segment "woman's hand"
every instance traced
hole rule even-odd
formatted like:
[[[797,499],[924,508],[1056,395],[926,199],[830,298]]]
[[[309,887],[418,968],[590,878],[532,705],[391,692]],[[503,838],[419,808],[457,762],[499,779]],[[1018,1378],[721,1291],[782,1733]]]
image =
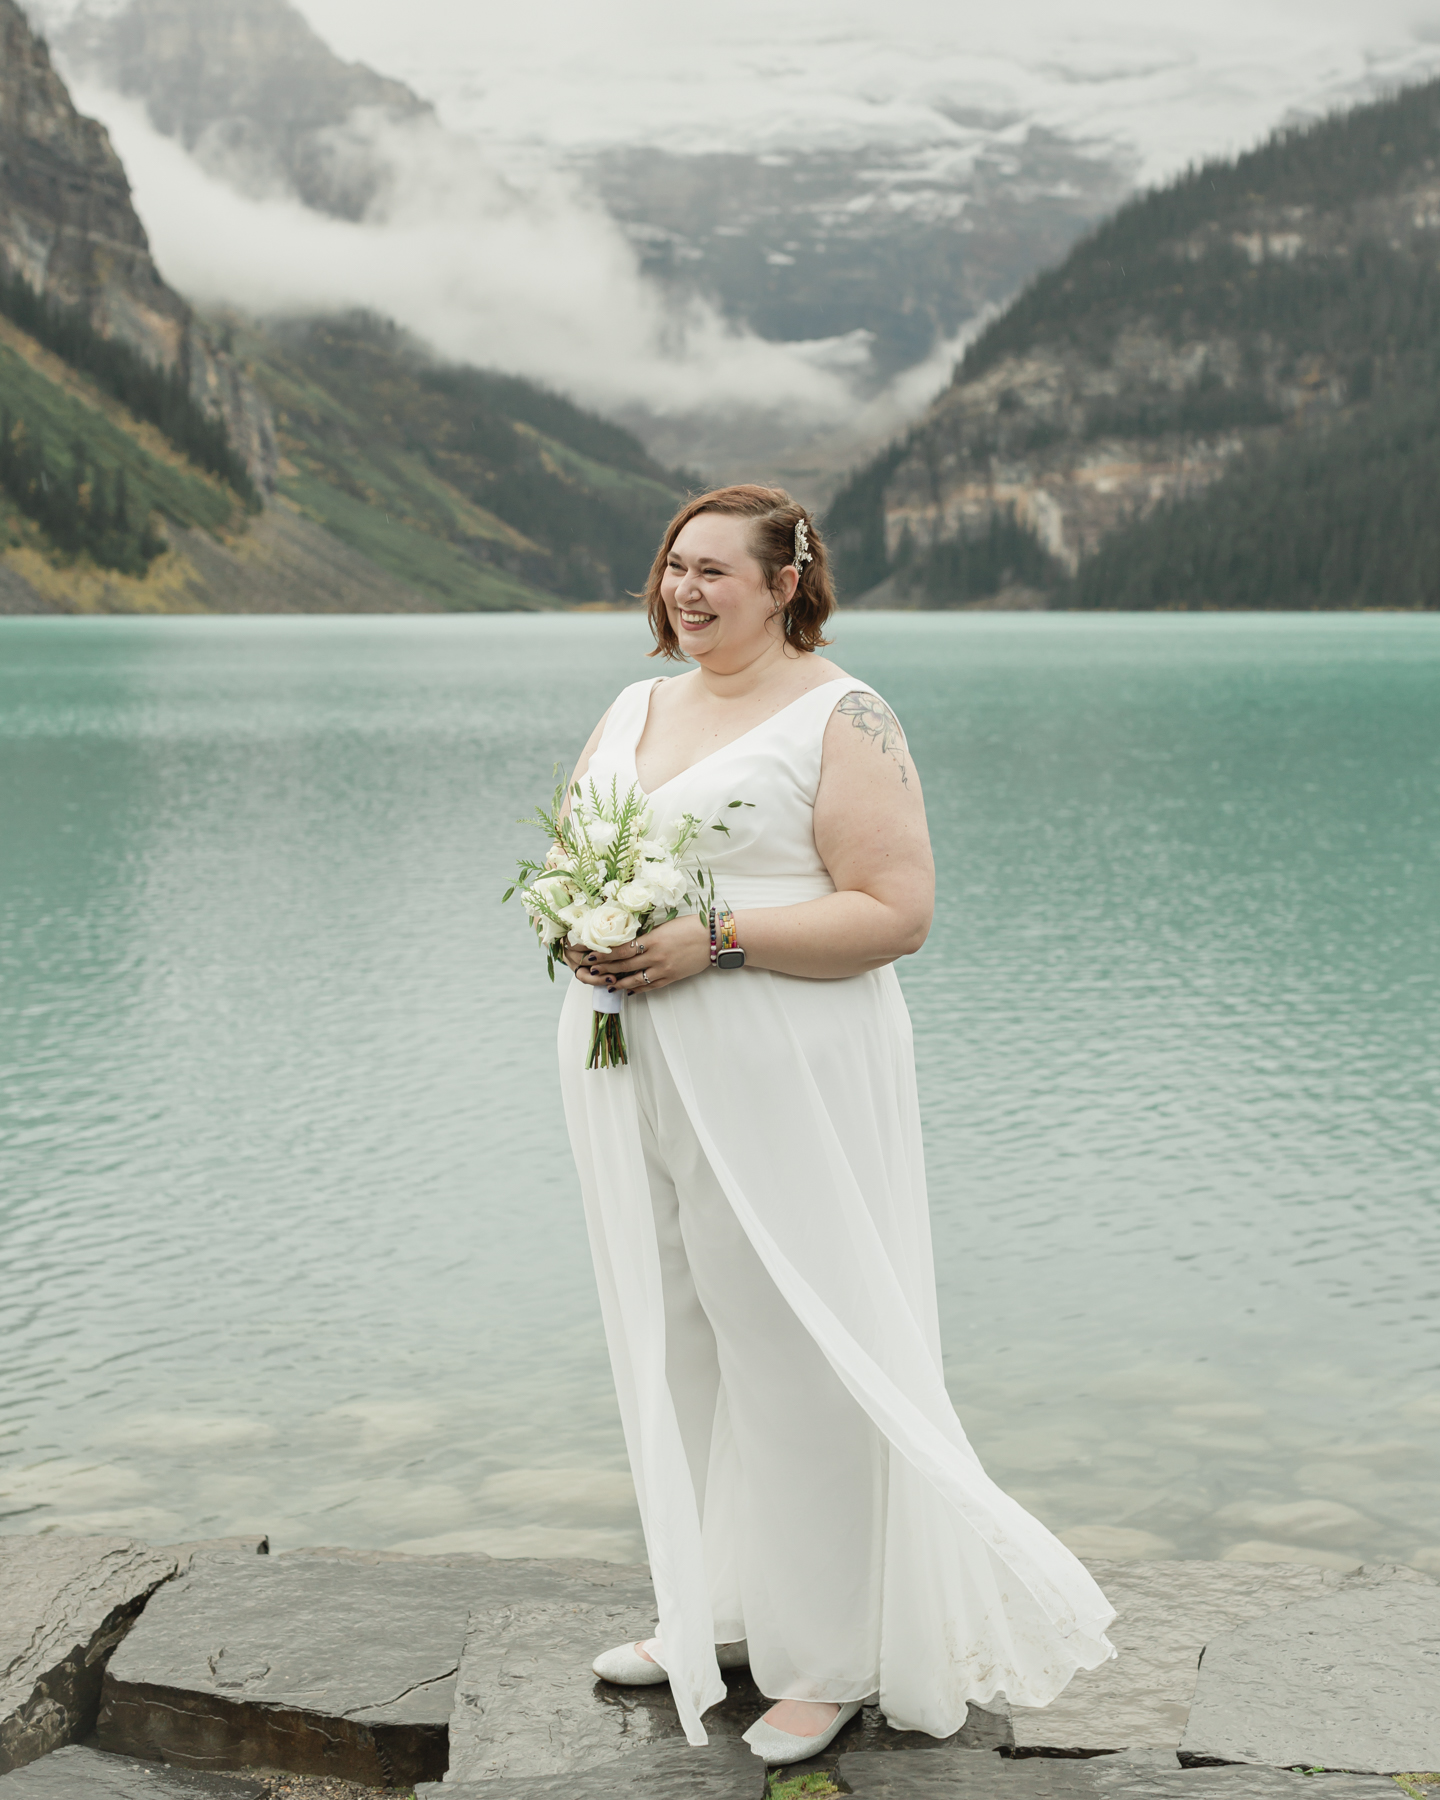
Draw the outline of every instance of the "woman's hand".
[[[660,925],[634,941],[613,951],[590,952],[567,945],[563,957],[582,983],[624,993],[653,992],[710,968],[709,923],[698,915],[689,915]]]

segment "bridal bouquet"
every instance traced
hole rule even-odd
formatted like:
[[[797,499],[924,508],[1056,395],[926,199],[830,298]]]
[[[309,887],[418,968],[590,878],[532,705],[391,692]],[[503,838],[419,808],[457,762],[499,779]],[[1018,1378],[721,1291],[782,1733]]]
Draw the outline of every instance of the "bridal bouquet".
[[[502,898],[507,902],[517,891],[545,954],[551,981],[565,944],[597,951],[612,950],[680,914],[681,908],[710,906],[714,895],[714,878],[692,860],[704,821],[687,812],[664,841],[650,836],[654,813],[638,784],[622,795],[613,781],[608,796],[591,783],[584,792],[577,782],[570,791],[570,811],[564,812],[566,789],[563,780],[556,788],[551,807],[520,823],[536,825],[550,836],[552,845],[542,864],[520,858],[518,878]],[[587,1068],[623,1066],[628,1060],[620,1014],[623,995],[592,987],[594,1015]],[[728,834],[728,825],[716,823],[710,828]]]

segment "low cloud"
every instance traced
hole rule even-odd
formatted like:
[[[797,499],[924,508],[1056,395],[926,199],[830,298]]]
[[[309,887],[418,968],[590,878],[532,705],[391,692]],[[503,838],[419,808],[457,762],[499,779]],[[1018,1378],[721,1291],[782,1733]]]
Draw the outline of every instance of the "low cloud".
[[[296,314],[364,306],[398,321],[448,356],[540,380],[604,410],[640,408],[657,416],[796,408],[818,425],[854,407],[852,379],[869,364],[862,339],[777,345],[732,327],[703,302],[677,308],[640,274],[633,251],[609,215],[560,172],[542,169],[523,188],[496,173],[478,146],[434,123],[356,122],[349,135],[392,171],[388,186],[365,221],[352,223],[316,213],[290,197],[241,193],[151,126],[142,107],[104,88],[77,83],[76,104],[105,122],[126,166],[157,262],[169,281],[197,302],[233,305],[258,314]]]

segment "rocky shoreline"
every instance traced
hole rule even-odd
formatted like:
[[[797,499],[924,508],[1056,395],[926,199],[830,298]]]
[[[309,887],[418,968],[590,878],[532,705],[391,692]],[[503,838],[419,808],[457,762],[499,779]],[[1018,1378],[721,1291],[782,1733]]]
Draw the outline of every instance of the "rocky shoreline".
[[[574,1559],[548,1561],[310,1549],[271,1556],[262,1537],[158,1548],[123,1538],[0,1536],[0,1800],[166,1800],[322,1800],[363,1787],[437,1800],[763,1799],[766,1775],[739,1735],[765,1704],[743,1671],[707,1719],[712,1741],[703,1751],[686,1746],[667,1688],[612,1689],[589,1674],[595,1650],[653,1629],[653,1595],[645,1568]],[[1281,1800],[1291,1788],[1316,1800],[1396,1800],[1395,1775],[1409,1775],[1412,1800],[1440,1764],[1440,1583],[1394,1564],[1343,1571],[1300,1566],[1202,1562],[1115,1562],[1090,1565],[1116,1604],[1118,1661],[1078,1677],[1050,1708],[972,1707],[964,1729],[945,1742],[893,1731],[868,1708],[813,1766],[844,1792],[884,1800],[1009,1796],[1016,1800]]]

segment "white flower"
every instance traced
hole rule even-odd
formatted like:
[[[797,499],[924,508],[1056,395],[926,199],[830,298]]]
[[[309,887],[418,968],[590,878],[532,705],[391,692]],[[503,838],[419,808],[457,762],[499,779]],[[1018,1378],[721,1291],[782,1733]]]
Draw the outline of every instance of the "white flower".
[[[619,905],[638,915],[646,914],[654,908],[660,898],[649,884],[645,874],[641,873],[624,885],[618,888],[614,898]]]
[[[684,897],[692,879],[687,872],[673,861],[667,858],[663,861],[647,862],[641,872],[642,879],[655,897],[655,903],[670,906],[678,905]]]
[[[574,866],[569,853],[563,844],[557,843],[552,846],[545,859],[544,867],[548,870],[568,872],[572,871]]]
[[[671,850],[661,841],[648,837],[641,840],[636,847],[636,854],[643,861],[667,861],[671,859]]]
[[[552,911],[557,913],[574,902],[579,897],[580,891],[564,874],[558,873],[540,878],[532,883],[530,893]]]
[[[571,943],[596,951],[613,949],[634,939],[638,931],[638,920],[634,914],[614,901],[585,910],[572,927],[569,934]]]
[[[581,820],[582,830],[592,847],[601,851],[608,849],[615,843],[619,833],[616,825],[603,819],[587,817]]]

